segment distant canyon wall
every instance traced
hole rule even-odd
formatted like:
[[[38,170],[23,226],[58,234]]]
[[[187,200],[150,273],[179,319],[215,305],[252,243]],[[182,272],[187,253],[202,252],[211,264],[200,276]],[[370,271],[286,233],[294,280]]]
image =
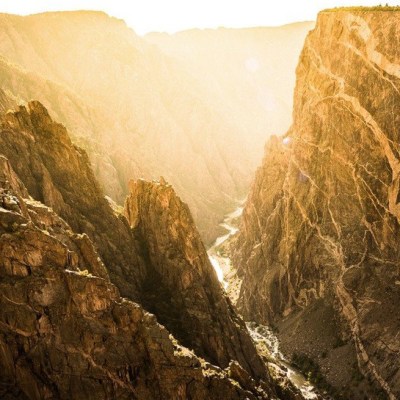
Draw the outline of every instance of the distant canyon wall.
[[[294,70],[303,39],[313,23],[305,23],[281,28],[237,30],[210,30],[206,32],[185,33],[161,39],[139,37],[121,21],[100,12],[59,12],[22,17],[0,14],[0,75],[3,88],[18,101],[39,100],[49,109],[50,113],[69,129],[74,141],[87,150],[95,173],[106,193],[121,204],[128,191],[128,180],[141,177],[152,179],[164,176],[189,205],[203,238],[210,243],[219,232],[218,224],[237,201],[246,195],[254,170],[262,155],[261,148],[270,134],[283,132],[290,123],[291,92],[294,84]],[[187,50],[198,49],[198,54]]]

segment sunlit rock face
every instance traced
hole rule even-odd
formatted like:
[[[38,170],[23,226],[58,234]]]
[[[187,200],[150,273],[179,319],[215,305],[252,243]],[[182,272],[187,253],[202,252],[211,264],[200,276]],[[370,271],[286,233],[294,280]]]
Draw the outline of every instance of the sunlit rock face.
[[[36,101],[0,116],[0,299],[0,397],[7,399],[23,398],[98,399],[132,398],[145,399],[257,399],[266,399],[275,394],[275,386],[242,321],[223,294],[187,207],[180,200],[169,185],[140,182],[132,186],[124,217],[123,209],[105,198],[95,178],[85,151],[73,145],[64,126],[53,121],[42,104]],[[12,102],[5,93],[0,93],[4,100]],[[180,318],[181,324],[177,324],[173,317]]]
[[[153,179],[164,175],[189,206],[203,238],[209,245],[220,231],[218,224],[239,198],[245,197],[256,166],[261,158],[261,147],[270,133],[282,133],[290,123],[290,108],[285,104],[291,101],[295,64],[309,24],[288,28],[277,35],[268,31],[242,32],[244,40],[240,42],[241,31],[221,41],[219,32],[211,33],[211,40],[206,39],[211,51],[193,36],[184,47],[202,49],[197,64],[185,63],[179,55],[168,53],[166,46],[156,46],[137,36],[123,22],[99,12],[65,12],[23,17],[0,15],[0,75],[3,89],[7,89],[19,100],[28,101],[34,99],[41,101],[53,116],[69,129],[75,142],[87,150],[95,173],[107,195],[122,204],[128,192],[128,180],[140,178]],[[267,49],[264,44],[274,42],[277,36],[282,52],[274,58],[273,47]],[[224,60],[219,57],[227,48],[231,55]],[[219,42],[222,52],[210,45]],[[279,116],[272,125],[269,116]],[[291,78],[286,79],[284,71],[289,71]],[[275,71],[281,71],[278,80]]]
[[[267,146],[263,164],[259,169],[243,214],[243,223],[236,243],[235,262],[241,269],[243,283],[239,305],[246,319],[279,324],[283,346],[289,352],[305,353],[318,361],[330,382],[338,387],[345,384],[350,397],[378,398],[378,394],[367,388],[367,379],[391,400],[400,397],[399,318],[400,291],[399,198],[400,161],[399,152],[400,101],[399,12],[337,11],[320,13],[316,27],[307,37],[297,70],[297,81],[294,99],[294,123],[284,139],[272,138]],[[358,365],[365,377],[357,385],[351,377],[352,352],[356,353]],[[339,378],[345,370],[348,377]]]
[[[198,399],[265,399],[270,398],[237,363],[224,370],[205,362],[189,350],[179,345],[172,335],[138,304],[121,297],[118,288],[110,282],[106,268],[91,241],[86,235],[76,234],[69,225],[50,208],[30,198],[27,190],[5,157],[0,156],[0,364],[1,371],[0,394],[2,399],[27,399],[38,400],[47,398],[68,399]]]

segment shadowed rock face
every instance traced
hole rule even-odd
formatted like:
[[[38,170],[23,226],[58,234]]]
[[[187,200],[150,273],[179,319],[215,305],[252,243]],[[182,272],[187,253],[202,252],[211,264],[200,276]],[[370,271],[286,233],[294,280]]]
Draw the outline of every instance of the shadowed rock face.
[[[125,214],[139,242],[143,257],[146,261],[146,274],[142,299],[144,306],[150,311],[156,314],[161,322],[186,346],[192,346],[196,353],[217,365],[228,366],[231,359],[236,360],[256,377],[262,378],[266,376],[265,366],[259,357],[249,336],[244,323],[236,314],[229,300],[223,293],[200,237],[196,229],[187,205],[182,202],[171,187],[162,178],[160,183],[140,181],[130,183],[130,194],[125,203]]]
[[[38,102],[30,102],[27,108],[21,106],[16,113],[8,112],[3,119],[0,138],[0,153],[7,157],[15,170],[24,183],[32,197],[50,207],[71,225],[75,232],[87,234],[96,245],[101,256],[107,264],[111,278],[118,286],[124,296],[137,299],[144,269],[144,265],[135,251],[136,244],[126,220],[115,214],[109,202],[105,199],[92,171],[86,152],[73,145],[64,126],[53,121],[44,107]]]
[[[335,369],[334,350],[330,339],[318,338],[317,331],[325,332],[328,325],[335,320],[342,339],[349,342],[342,361],[350,358],[351,346],[356,353],[359,369],[391,399],[400,397],[399,329],[400,279],[399,211],[400,149],[399,143],[400,101],[399,12],[339,12],[320,12],[316,28],[307,37],[297,70],[297,82],[294,100],[294,123],[284,139],[273,138],[267,147],[264,162],[259,169],[243,214],[243,223],[236,243],[235,260],[244,278],[239,304],[245,318],[261,322],[272,321],[293,330],[280,335],[289,352],[308,352],[323,365]],[[309,323],[292,323],[302,316],[309,315]],[[326,376],[336,385],[334,374],[331,370]],[[325,361],[317,352],[328,352]],[[319,322],[313,315],[325,315]],[[378,394],[369,392],[368,396],[375,398]],[[307,336],[316,340],[312,345]],[[346,370],[345,362],[338,365]],[[349,396],[357,397],[350,389]],[[301,329],[309,329],[306,335]]]
[[[74,233],[68,224],[46,206],[26,197],[28,192],[11,167],[7,159],[0,157],[1,174],[0,189],[0,346],[0,395],[2,399],[42,399],[47,398],[70,399],[205,399],[256,399],[269,397],[238,364],[232,364],[232,369],[221,370],[196,357],[192,352],[180,346],[164,327],[157,323],[156,318],[137,304],[121,297],[117,288],[110,281],[105,267],[88,236]]]
[[[129,222],[118,207],[104,198],[91,170],[86,153],[72,144],[64,127],[52,121],[44,107],[39,102],[33,102],[15,112],[9,112],[2,117],[0,133],[0,197],[0,316],[0,366],[4,371],[0,384],[0,395],[5,398],[99,398],[180,399],[227,398],[231,399],[266,398],[274,392],[274,386],[244,324],[223,294],[187,207],[164,181],[160,184],[140,182],[133,184],[125,209]],[[167,329],[196,354],[180,346]],[[212,366],[198,356],[203,357],[217,366]],[[156,319],[165,325],[166,329],[157,324]],[[155,316],[149,315],[145,310],[154,312]]]

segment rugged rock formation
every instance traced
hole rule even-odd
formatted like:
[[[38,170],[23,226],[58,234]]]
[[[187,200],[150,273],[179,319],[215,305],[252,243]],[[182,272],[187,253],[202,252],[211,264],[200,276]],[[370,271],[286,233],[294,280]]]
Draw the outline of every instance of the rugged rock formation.
[[[0,282],[2,295],[0,299],[0,367],[5,371],[0,380],[1,398],[107,398],[172,399],[233,398],[269,398],[280,384],[272,382],[243,322],[223,294],[187,207],[163,180],[160,184],[140,182],[132,185],[132,191],[126,203],[127,220],[118,206],[104,198],[91,169],[86,153],[71,143],[65,127],[51,120],[46,109],[39,102],[32,102],[14,112],[8,112],[1,118],[0,145],[0,159]],[[166,329],[175,337],[196,353],[181,347]],[[289,386],[286,397],[294,399],[295,391]],[[165,329],[156,323],[156,319],[165,325]],[[155,317],[146,313],[153,310]]]
[[[366,10],[320,12],[315,30],[307,37],[297,70],[297,82],[294,100],[294,124],[284,138],[270,140],[262,167],[258,171],[243,216],[241,232],[236,242],[235,263],[242,268],[243,282],[239,306],[247,319],[279,324],[283,344],[289,352],[304,353],[318,362],[330,382],[338,387],[361,380],[359,387],[346,388],[345,398],[400,398],[399,316],[400,292],[399,198],[400,150],[399,142],[400,102],[399,12]],[[358,365],[363,374],[381,390],[380,395],[371,391],[355,370],[351,376],[352,351],[356,353]]]
[[[147,264],[142,300],[145,308],[157,315],[159,321],[167,327],[182,344],[192,347],[197,354],[216,364],[224,367],[228,366],[231,359],[236,360],[254,376],[261,378],[266,378],[265,365],[257,353],[243,321],[238,317],[229,300],[223,293],[200,237],[196,229],[188,207],[178,197],[171,186],[161,179],[159,183],[151,183],[140,180],[130,184],[130,195],[125,202],[125,214],[141,246],[142,254]]]
[[[106,269],[87,236],[74,234],[67,223],[55,214],[53,210],[27,197],[28,192],[12,169],[6,158],[0,157],[1,174],[0,185],[0,342],[0,395],[2,399],[42,399],[47,398],[70,399],[202,399],[206,398],[247,399],[270,398],[261,388],[257,388],[254,382],[238,364],[232,364],[231,368],[223,370],[208,364],[183,347],[159,324],[154,317],[137,304],[120,297],[119,291],[109,280]]]
[[[64,124],[72,135],[74,142],[87,149],[95,173],[106,193],[121,205],[128,192],[128,180],[134,178],[154,179],[161,175],[165,176],[185,202],[189,205],[203,238],[210,244],[220,231],[218,224],[237,200],[245,197],[255,168],[261,157],[261,147],[270,133],[271,123],[265,115],[281,115],[273,128],[286,127],[290,122],[287,113],[279,113],[271,109],[275,104],[280,111],[290,99],[289,90],[281,91],[284,95],[275,100],[271,82],[279,82],[278,87],[287,87],[283,82],[288,82],[291,89],[295,81],[286,78],[286,68],[294,75],[294,62],[306,31],[303,25],[281,28],[278,35],[272,30],[256,30],[254,35],[244,30],[237,32],[220,45],[230,47],[232,58],[211,64],[210,58],[219,59],[220,51],[215,58],[203,46],[200,65],[209,65],[207,70],[197,69],[177,57],[164,54],[163,46],[157,47],[140,38],[121,21],[100,12],[66,12],[41,14],[27,17],[0,14],[0,76],[3,89],[9,90],[18,100],[29,101],[33,99],[41,101],[56,120]],[[265,45],[271,38],[280,40],[280,49],[289,49],[290,57],[282,50],[276,58],[272,57]],[[248,71],[245,66],[247,58],[259,59],[258,72]],[[215,37],[206,43],[218,43],[221,32],[207,32]],[[193,37],[188,47],[202,47],[201,42]],[[289,58],[293,61],[290,68],[286,67]],[[281,79],[276,79],[275,71],[279,71]],[[236,40],[243,35],[244,41]]]
[[[26,109],[23,105],[17,112],[8,112],[3,119],[0,138],[0,153],[7,157],[18,175],[24,183],[32,197],[50,207],[65,220],[77,233],[86,233],[95,244],[102,258],[108,266],[111,278],[125,296],[135,299],[139,297],[139,289],[144,271],[144,264],[135,252],[136,244],[130,229],[125,219],[116,215],[110,204],[105,198],[92,172],[88,158],[84,151],[73,145],[65,128],[51,119],[46,109],[38,102],[30,102]]]

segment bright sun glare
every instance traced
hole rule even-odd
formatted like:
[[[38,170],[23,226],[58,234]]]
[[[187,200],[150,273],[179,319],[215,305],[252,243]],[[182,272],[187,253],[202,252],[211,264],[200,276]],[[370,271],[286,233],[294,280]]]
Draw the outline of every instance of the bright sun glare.
[[[215,28],[220,26],[231,27],[264,26],[276,26],[298,21],[315,20],[318,11],[325,8],[347,5],[377,5],[380,1],[368,0],[301,0],[297,1],[245,0],[140,0],[127,1],[123,0],[35,0],[1,0],[0,5],[0,12],[19,14],[27,14],[50,11],[88,9],[104,11],[113,16],[124,19],[138,34],[143,34],[153,31],[175,32],[181,30],[193,28]],[[396,1],[388,1],[388,5],[396,5]]]

